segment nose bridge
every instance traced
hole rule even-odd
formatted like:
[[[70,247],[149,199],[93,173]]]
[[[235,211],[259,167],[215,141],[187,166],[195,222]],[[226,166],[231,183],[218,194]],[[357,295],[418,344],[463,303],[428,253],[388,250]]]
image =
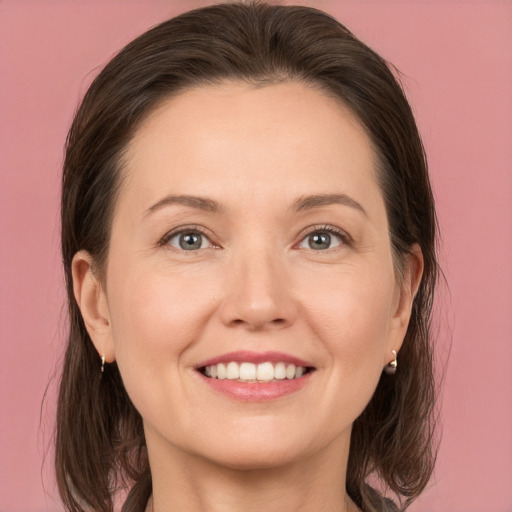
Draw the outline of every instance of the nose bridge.
[[[285,260],[267,239],[267,244],[254,243],[254,240],[248,244],[240,247],[233,252],[228,273],[222,308],[222,316],[224,323],[231,325],[243,325],[247,328],[253,330],[282,327],[291,323],[295,316],[295,308],[288,281],[288,273]]]

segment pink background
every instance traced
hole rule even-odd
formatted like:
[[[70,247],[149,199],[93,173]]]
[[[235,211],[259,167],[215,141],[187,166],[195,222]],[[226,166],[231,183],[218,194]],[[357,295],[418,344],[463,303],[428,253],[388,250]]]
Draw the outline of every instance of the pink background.
[[[512,72],[512,1],[347,1],[321,0],[308,3],[331,12],[406,74],[404,81],[422,132],[429,157],[443,238],[441,259],[451,290],[442,292],[438,304],[441,324],[437,349],[440,361],[446,361],[452,338],[451,353],[446,369],[441,413],[444,431],[438,465],[433,483],[411,510],[418,512],[512,512]],[[207,3],[203,1],[48,1],[4,0],[0,5],[0,361],[0,512],[32,512],[60,510],[51,474],[51,450],[42,470],[43,455],[51,440],[54,388],[52,384],[39,426],[42,395],[61,354],[65,320],[59,252],[58,201],[63,142],[79,98],[95,74],[117,49],[152,25],[180,11]]]

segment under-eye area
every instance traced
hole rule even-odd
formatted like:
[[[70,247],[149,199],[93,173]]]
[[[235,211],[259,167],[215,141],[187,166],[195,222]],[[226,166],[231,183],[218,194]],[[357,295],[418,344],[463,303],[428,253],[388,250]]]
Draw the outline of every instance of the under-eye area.
[[[290,363],[280,362],[275,363],[271,362],[265,362],[257,364],[249,362],[233,362],[215,364],[199,367],[198,371],[208,378],[234,380],[241,382],[255,383],[256,382],[268,382],[297,379],[305,375],[314,371],[315,367],[301,366]]]

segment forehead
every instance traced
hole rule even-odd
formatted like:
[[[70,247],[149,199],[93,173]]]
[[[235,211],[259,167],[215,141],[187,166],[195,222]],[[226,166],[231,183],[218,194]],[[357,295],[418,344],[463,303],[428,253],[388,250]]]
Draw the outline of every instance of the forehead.
[[[370,141],[360,123],[347,107],[318,89],[294,81],[257,88],[243,83],[229,82],[189,89],[161,103],[142,123],[131,142],[125,155],[125,180],[120,193],[132,195],[132,200],[146,204],[162,193],[191,193],[191,187],[196,194],[226,196],[228,188],[235,188],[248,197],[254,197],[254,193],[269,194],[280,184],[282,193],[296,196],[304,193],[304,188],[316,188],[315,192],[329,193],[333,187],[357,189],[361,199],[367,194],[368,182],[374,182],[375,158]]]

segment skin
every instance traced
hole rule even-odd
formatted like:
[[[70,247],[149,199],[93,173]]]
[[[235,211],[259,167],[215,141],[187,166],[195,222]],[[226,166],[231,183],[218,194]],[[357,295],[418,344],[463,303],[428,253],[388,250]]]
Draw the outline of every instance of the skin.
[[[234,82],[188,90],[160,105],[142,124],[128,148],[120,193],[115,207],[108,259],[104,281],[91,271],[91,255],[79,251],[73,261],[75,294],[93,343],[108,363],[116,359],[128,393],[143,419],[153,480],[153,498],[147,510],[222,511],[357,511],[344,491],[351,427],[373,395],[384,366],[393,358],[391,349],[399,350],[408,325],[412,302],[421,278],[422,260],[418,246],[404,261],[404,279],[396,280],[384,202],[375,177],[375,157],[367,135],[349,110],[317,90],[299,83],[290,82],[258,88]],[[238,350],[281,351],[313,363],[315,370],[304,387],[295,393],[266,402],[241,402],[212,391],[193,367],[211,357]],[[149,210],[169,194],[198,196],[219,202],[222,210],[215,212],[175,203]],[[295,211],[293,204],[306,195],[335,194],[346,194],[365,211],[349,204],[331,203]],[[164,237],[182,228],[199,227],[205,235],[201,248],[190,252],[179,247],[179,237]],[[344,235],[331,234],[331,245],[321,250],[310,246],[312,231],[340,230]]]

